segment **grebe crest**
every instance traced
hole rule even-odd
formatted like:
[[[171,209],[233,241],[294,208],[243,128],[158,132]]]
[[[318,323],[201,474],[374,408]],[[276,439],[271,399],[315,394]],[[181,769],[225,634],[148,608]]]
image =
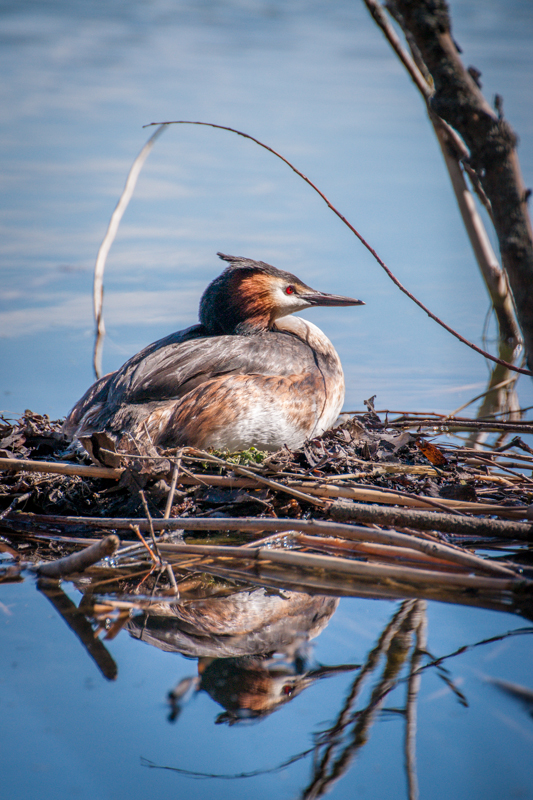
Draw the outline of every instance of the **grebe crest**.
[[[119,450],[137,452],[155,445],[241,450],[253,445],[260,449],[275,450],[285,445],[294,449],[333,425],[344,402],[344,378],[339,358],[329,339],[313,324],[290,314],[314,306],[364,305],[360,300],[315,291],[294,275],[260,261],[217,253],[229,265],[206,289],[200,301],[199,324],[171,335],[151,345],[125,363],[123,367],[96,382],[73,408],[64,425],[65,434],[84,440],[101,431],[111,436]]]
[[[353,299],[329,295],[313,290],[293,274],[278,269],[264,262],[218,253],[218,256],[230,265],[207,287],[200,302],[199,319],[211,336],[229,334],[246,335],[273,328],[275,320],[316,305],[353,305],[362,303]]]

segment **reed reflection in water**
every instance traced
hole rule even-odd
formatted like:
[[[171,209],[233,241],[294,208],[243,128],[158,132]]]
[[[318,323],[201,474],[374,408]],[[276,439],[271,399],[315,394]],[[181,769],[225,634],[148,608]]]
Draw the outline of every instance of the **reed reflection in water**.
[[[32,580],[7,565],[1,574],[3,600],[11,612],[1,655],[10,663],[39,662],[39,678],[27,683],[27,671],[2,672],[8,697],[31,697],[33,714],[46,704],[46,726],[65,731],[69,748],[85,766],[68,780],[79,781],[97,758],[108,765],[92,781],[115,787],[113,793],[181,789],[186,795],[248,798],[250,791],[282,797],[349,797],[373,780],[369,796],[381,797],[394,785],[395,797],[416,798],[418,779],[423,797],[428,785],[436,787],[436,796],[477,797],[488,781],[496,788],[482,796],[500,798],[504,786],[527,789],[527,745],[532,739],[527,663],[532,624],[500,612],[428,602],[430,624],[426,623],[425,598],[396,600],[376,587],[374,598],[345,598],[338,610],[338,596],[235,583],[198,572],[178,577],[182,598],[165,598],[165,587],[158,592],[155,573],[133,571],[124,583],[111,569],[94,568],[75,580],[79,594],[70,582],[38,581],[39,592],[27,591]],[[46,797],[65,777],[50,740],[33,733],[26,735],[26,761],[49,759],[51,772],[40,796]],[[9,712],[0,721],[15,746],[16,720]],[[45,595],[69,627],[54,622],[39,598]],[[2,769],[7,785],[14,785],[17,758]],[[93,684],[89,704],[80,695],[80,679]],[[486,750],[497,739],[499,747],[487,764]],[[6,708],[28,713],[14,700]],[[33,783],[29,774],[22,779],[25,787]],[[208,779],[202,784],[191,784],[193,778]],[[453,772],[445,772],[451,759],[455,764]],[[95,676],[94,663],[106,681]],[[23,594],[25,605],[12,601]],[[184,662],[180,654],[198,663]]]
[[[404,726],[403,753],[405,776],[405,797],[414,800],[419,797],[416,751],[418,697],[424,673],[430,670],[436,674],[459,704],[467,709],[469,703],[445,662],[469,650],[517,635],[533,634],[533,628],[523,628],[473,643],[466,643],[451,653],[435,658],[427,649],[427,623],[426,601],[422,599],[405,599],[398,605],[361,664],[340,664],[328,666],[315,662],[310,642],[327,627],[338,605],[338,598],[288,591],[249,587],[226,596],[203,597],[179,603],[159,603],[130,619],[126,626],[132,637],[165,651],[198,659],[198,674],[182,678],[168,694],[170,708],[169,721],[176,722],[187,704],[203,691],[225,710],[215,718],[215,723],[238,724],[252,721],[259,722],[280,709],[322,678],[355,672],[340,708],[330,707],[331,722],[311,736],[311,745],[304,751],[289,753],[283,762],[246,772],[222,773],[209,772],[208,757],[205,771],[194,771],[183,766],[157,764],[145,758],[141,760],[145,767],[167,770],[183,776],[235,780],[255,777],[289,769],[299,760],[311,758],[310,782],[300,791],[302,800],[322,797],[354,769],[376,723],[400,717]],[[508,687],[495,681],[495,685],[524,702],[525,687]],[[401,694],[402,702],[386,708],[384,704],[396,688]]]

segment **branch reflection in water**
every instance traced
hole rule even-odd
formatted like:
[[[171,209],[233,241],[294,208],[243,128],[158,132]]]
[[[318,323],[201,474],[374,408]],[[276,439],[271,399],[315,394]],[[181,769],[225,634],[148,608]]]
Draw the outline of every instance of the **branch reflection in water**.
[[[386,625],[363,665],[312,666],[308,642],[325,628],[337,605],[337,599],[292,592],[269,593],[258,589],[229,597],[203,600],[186,607],[175,606],[164,613],[146,612],[130,621],[128,628],[132,636],[162,649],[198,657],[198,676],[182,679],[169,694],[171,709],[169,720],[175,721],[187,701],[197,692],[204,691],[225,709],[215,722],[232,724],[262,719],[308,688],[318,679],[353,670],[357,673],[332,724],[314,736],[314,746],[285,760],[277,765],[235,774],[195,772],[180,767],[159,765],[143,757],[142,764],[148,768],[169,770],[189,777],[227,779],[246,778],[283,770],[305,757],[313,756],[312,777],[300,796],[303,800],[321,797],[350,770],[357,756],[369,739],[372,726],[378,720],[399,714],[405,721],[404,752],[408,800],[415,800],[419,797],[416,758],[416,721],[418,696],[423,672],[434,669],[461,705],[468,706],[467,700],[454,683],[452,675],[441,662],[458,656],[471,648],[494,642],[494,638],[463,646],[454,652],[436,659],[426,650],[427,631],[426,600],[404,599]],[[404,705],[400,708],[383,709],[383,704],[392,691],[403,684],[406,688]],[[507,632],[497,639],[533,633],[532,627]],[[364,685],[373,678],[373,683],[363,704],[358,706]],[[250,610],[248,631],[243,629],[247,606]]]
[[[296,763],[310,757],[310,775],[300,793],[301,800],[322,797],[352,771],[377,722],[395,719],[405,723],[403,744],[406,781],[405,797],[414,800],[419,796],[416,756],[416,722],[419,691],[427,672],[443,681],[452,698],[464,707],[470,705],[450,667],[452,661],[470,650],[533,633],[533,626],[517,627],[477,641],[459,641],[450,652],[431,653],[427,648],[426,597],[395,599],[394,611],[361,664],[322,665],[314,659],[311,641],[324,631],[338,607],[338,593],[329,588],[321,595],[265,584],[253,585],[198,572],[177,572],[180,597],[166,598],[153,571],[109,580],[109,568],[93,567],[74,581],[83,596],[77,609],[56,580],[40,578],[37,585],[74,632],[107,679],[115,679],[120,672],[107,651],[105,643],[125,627],[132,638],[162,650],[198,660],[197,675],[184,676],[169,693],[169,721],[188,726],[178,717],[188,702],[203,692],[223,708],[214,722],[240,726],[246,722],[260,723],[299,696],[300,710],[311,711],[318,697],[310,689],[322,678],[345,677],[344,700],[340,700],[338,690],[320,696],[329,703],[326,726],[305,733],[309,743],[296,752],[285,752],[276,764],[259,762],[252,770],[222,774],[211,771],[208,758],[203,771],[188,769],[179,764],[158,764],[143,757],[140,766],[169,771],[185,777],[236,780],[292,769]],[[529,714],[530,698],[526,688],[484,675],[482,679],[525,702]],[[527,604],[520,606],[502,597],[499,608],[532,617]],[[472,604],[497,608],[496,597],[470,597]],[[393,600],[390,587],[382,592],[376,584],[372,597]],[[369,598],[369,586],[357,591],[347,585],[344,592]],[[360,639],[352,641],[347,655],[362,652]],[[387,760],[395,759],[394,750],[387,748]]]

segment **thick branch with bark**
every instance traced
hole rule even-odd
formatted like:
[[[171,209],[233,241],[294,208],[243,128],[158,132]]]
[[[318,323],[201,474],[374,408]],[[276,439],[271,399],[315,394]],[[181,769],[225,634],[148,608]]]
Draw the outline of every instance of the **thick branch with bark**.
[[[527,208],[527,197],[516,154],[516,136],[507,122],[490,107],[470,73],[462,63],[452,36],[448,7],[445,0],[395,0],[394,5],[403,18],[403,25],[412,37],[433,79],[435,91],[430,100],[431,108],[461,135],[470,153],[468,162],[478,176],[483,189],[491,204],[493,217],[503,262],[513,294],[519,323],[523,334],[529,368],[533,367],[533,235]]]
[[[492,218],[492,213],[489,202],[480,185],[477,175],[464,161],[470,154],[457,132],[432,111],[430,103],[433,92],[433,81],[410,32],[403,26],[403,20],[392,0],[384,5],[402,29],[411,52],[411,56],[402,45],[379,0],[364,0],[366,6],[410,76],[423,98],[442,152],[463,221],[497,318],[501,343],[515,347],[522,339],[515,315],[513,302],[506,275],[501,268],[466,181],[465,170],[469,174],[474,190]]]

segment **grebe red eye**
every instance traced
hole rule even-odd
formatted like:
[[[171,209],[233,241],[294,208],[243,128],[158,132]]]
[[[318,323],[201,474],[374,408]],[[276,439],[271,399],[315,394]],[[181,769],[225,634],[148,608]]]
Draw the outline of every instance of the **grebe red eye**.
[[[288,285],[285,290],[286,294],[290,295],[294,293],[295,291],[294,287],[292,285]]]

